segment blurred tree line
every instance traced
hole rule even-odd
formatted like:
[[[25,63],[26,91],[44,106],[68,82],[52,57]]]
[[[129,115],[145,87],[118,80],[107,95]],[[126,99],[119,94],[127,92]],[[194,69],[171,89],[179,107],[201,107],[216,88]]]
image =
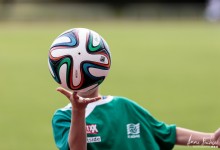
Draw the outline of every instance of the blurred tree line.
[[[87,4],[92,4],[93,8],[95,3],[97,6],[101,6],[96,4],[104,4],[105,8],[109,10],[110,16],[112,12],[114,16],[120,16],[124,13],[130,13],[132,9],[132,11],[136,16],[140,16],[145,15],[144,11],[147,11],[151,13],[150,11],[154,12],[158,11],[162,13],[155,13],[163,16],[163,11],[167,12],[168,15],[174,15],[180,13],[180,15],[184,13],[184,9],[187,13],[191,11],[195,14],[196,12],[200,13],[201,11],[205,6],[208,0],[116,0],[60,0],[0,0],[0,21],[15,17],[16,18],[23,17],[24,19],[27,15],[30,18],[35,18],[30,15],[44,17],[43,12],[49,14],[53,14],[57,12],[53,12],[50,6],[54,6],[61,11],[61,8],[56,7],[57,5],[62,5],[62,11],[67,13],[73,13],[69,6],[75,5],[75,9],[77,9],[77,5],[78,3],[81,7],[83,3],[83,8],[89,13],[87,14],[92,14],[92,10],[90,13],[88,10],[89,8]],[[95,9],[100,13],[98,14],[103,14],[102,10],[96,7]],[[76,11],[82,11],[82,7],[80,9]],[[20,3],[23,6],[19,8]],[[32,4],[34,5],[25,5],[24,4]],[[139,11],[134,10],[136,7]],[[171,12],[170,8],[175,11]],[[196,9],[198,5],[199,9]],[[32,9],[34,11],[28,11]],[[50,12],[44,12],[46,10]],[[48,10],[46,8],[44,7],[48,7]],[[177,11],[178,13],[173,13]],[[147,6],[149,7],[144,7]]]
[[[117,10],[127,5],[127,4],[136,3],[156,3],[167,4],[171,3],[173,4],[177,4],[188,3],[186,4],[194,3],[205,4],[207,0],[117,0],[119,1],[115,0],[0,0],[0,6],[1,4],[16,3],[27,3],[25,2],[32,3],[103,3],[108,5]]]
[[[33,2],[37,3],[42,2],[49,3],[47,2],[62,3],[106,3],[114,6],[121,5],[125,5],[129,3],[203,3],[207,1],[205,0],[122,0],[118,1],[112,0],[80,0],[0,0],[0,3],[12,3],[17,2],[15,3],[24,2]]]

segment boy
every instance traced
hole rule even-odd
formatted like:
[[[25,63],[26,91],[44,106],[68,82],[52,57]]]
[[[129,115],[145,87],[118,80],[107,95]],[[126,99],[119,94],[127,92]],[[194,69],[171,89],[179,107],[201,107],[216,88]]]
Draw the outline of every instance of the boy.
[[[206,133],[194,131],[178,127],[174,125],[168,125],[153,118],[148,111],[138,105],[127,98],[111,96],[101,96],[98,91],[98,87],[89,92],[79,93],[74,92],[72,93],[60,87],[56,90],[66,96],[69,100],[70,104],[63,108],[56,111],[52,121],[54,136],[57,147],[61,150],[84,150],[88,149],[95,150],[131,150],[135,149],[140,150],[168,150],[173,148],[175,144],[189,146],[193,145],[198,146],[208,146],[218,148],[220,147],[220,129],[213,133]]]

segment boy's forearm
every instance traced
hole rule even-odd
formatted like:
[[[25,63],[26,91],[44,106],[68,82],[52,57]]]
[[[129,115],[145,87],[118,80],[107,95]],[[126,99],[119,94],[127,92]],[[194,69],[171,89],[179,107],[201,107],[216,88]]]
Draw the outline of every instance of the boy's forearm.
[[[176,133],[176,144],[178,145],[199,146],[217,146],[218,142],[219,141],[214,140],[213,133],[207,133],[199,132],[191,130],[178,127],[177,126]]]
[[[87,148],[87,143],[86,139],[87,139],[86,131],[85,114],[85,110],[72,110],[72,118],[70,130],[69,135],[69,142],[70,150],[86,150]]]

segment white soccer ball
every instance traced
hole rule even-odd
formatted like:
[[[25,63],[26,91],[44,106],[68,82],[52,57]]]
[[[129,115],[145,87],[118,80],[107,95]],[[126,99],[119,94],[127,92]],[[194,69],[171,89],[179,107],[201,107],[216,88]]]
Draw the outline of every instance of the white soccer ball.
[[[106,42],[99,34],[94,31],[88,29],[82,28],[74,28],[64,32],[55,39],[50,48],[48,60],[48,64],[50,72],[55,81],[60,84],[63,88],[76,91],[85,92],[95,88],[102,83],[105,78],[108,74],[111,64],[111,57],[110,53],[109,48]]]

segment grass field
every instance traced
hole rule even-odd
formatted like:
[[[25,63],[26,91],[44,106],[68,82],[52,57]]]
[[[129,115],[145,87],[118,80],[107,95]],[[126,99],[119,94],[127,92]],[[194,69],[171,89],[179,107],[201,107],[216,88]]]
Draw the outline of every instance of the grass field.
[[[53,139],[51,125],[51,117],[56,109],[65,106],[69,101],[54,90],[58,86],[52,78],[47,67],[47,57],[49,48],[55,37],[65,30],[74,27],[84,27],[92,29],[101,34],[108,42],[110,46],[112,55],[112,67],[108,77],[101,86],[101,93],[104,95],[119,95],[128,97],[134,100],[146,108],[157,118],[162,121],[169,123],[173,123],[179,126],[201,131],[214,132],[220,125],[220,118],[219,120],[220,108],[220,24],[211,24],[200,21],[183,21],[155,21],[151,22],[137,21],[114,21],[96,22],[34,23],[0,23],[0,84],[1,88],[0,97],[0,150],[52,150],[56,149]],[[195,148],[175,146],[174,150],[186,150]]]

